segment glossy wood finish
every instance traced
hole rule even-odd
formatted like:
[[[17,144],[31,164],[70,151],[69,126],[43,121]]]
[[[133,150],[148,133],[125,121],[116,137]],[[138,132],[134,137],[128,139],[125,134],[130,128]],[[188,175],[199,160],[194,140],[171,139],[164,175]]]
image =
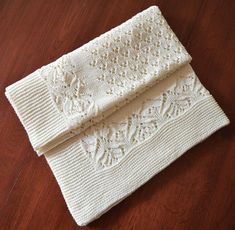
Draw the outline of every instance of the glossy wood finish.
[[[180,229],[213,229],[229,230],[235,228],[235,138],[234,134],[235,110],[235,82],[234,78],[235,44],[235,25],[234,20],[235,0],[162,0],[156,1],[130,0],[10,0],[0,0],[0,88],[1,92],[0,105],[0,229],[57,229],[79,229],[70,215],[57,184],[44,158],[38,158],[31,147],[25,132],[14,112],[4,95],[4,87],[20,79],[33,71],[37,68],[54,60],[65,53],[71,51],[111,28],[118,25],[149,6],[155,4],[159,6],[170,25],[192,56],[193,60],[192,64],[201,81],[211,92],[231,120],[231,124],[219,131],[202,143],[195,147],[121,203],[100,218],[83,229],[146,229]]]

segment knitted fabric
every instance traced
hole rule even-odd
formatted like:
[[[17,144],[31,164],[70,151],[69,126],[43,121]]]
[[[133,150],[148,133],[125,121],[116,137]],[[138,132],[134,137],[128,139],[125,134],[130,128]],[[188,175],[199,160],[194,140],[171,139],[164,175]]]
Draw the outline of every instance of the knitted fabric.
[[[28,134],[31,143],[38,155],[44,155],[58,182],[68,207],[76,222],[80,225],[85,225],[97,218],[175,160],[190,148],[220,128],[228,124],[229,120],[213,98],[200,82],[190,65],[191,57],[177,38],[162,15],[158,7],[153,6],[135,16],[129,20],[70,53],[64,55],[52,63],[42,67],[23,79],[6,88],[6,94]]]

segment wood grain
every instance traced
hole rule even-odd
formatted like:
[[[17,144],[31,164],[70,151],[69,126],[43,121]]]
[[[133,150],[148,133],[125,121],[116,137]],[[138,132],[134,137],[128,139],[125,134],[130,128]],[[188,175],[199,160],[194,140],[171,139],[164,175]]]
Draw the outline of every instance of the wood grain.
[[[43,65],[80,46],[95,37],[130,18],[138,12],[154,4],[159,6],[170,25],[193,58],[192,64],[201,81],[214,96],[231,121],[230,125],[217,132],[205,141],[193,148],[169,167],[159,174],[133,194],[100,218],[83,229],[146,229],[159,229],[163,230],[174,229],[207,229],[212,230],[217,229],[226,230],[235,229],[235,137],[234,133],[235,111],[235,70],[235,25],[234,20],[235,0],[161,0],[157,1],[145,0],[41,0],[0,0],[0,88],[1,92],[0,105],[0,229],[67,229],[79,229],[69,213],[58,186],[44,158],[38,158],[31,147],[26,134],[22,126],[4,95],[4,87],[20,79]]]

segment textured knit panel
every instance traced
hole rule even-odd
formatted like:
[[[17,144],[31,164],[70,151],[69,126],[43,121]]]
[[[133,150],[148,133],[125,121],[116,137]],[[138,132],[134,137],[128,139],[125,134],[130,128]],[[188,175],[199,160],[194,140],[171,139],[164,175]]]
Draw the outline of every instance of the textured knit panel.
[[[104,34],[72,52],[63,56],[56,61],[44,67],[39,70],[40,76],[45,79],[53,99],[57,107],[68,119],[69,125],[79,133],[83,129],[92,124],[98,119],[103,117],[106,110],[112,108],[116,108],[126,103],[134,94],[138,93],[156,81],[179,68],[183,65],[191,60],[189,55],[170,28],[157,7],[150,7],[150,8],[138,14],[121,25]]]
[[[60,186],[68,207],[78,225],[85,225],[97,218],[131,193],[144,183],[179,157],[190,148],[210,135],[218,129],[228,124],[229,120],[209,93],[202,85],[190,66],[186,66],[150,89],[127,105],[100,123],[45,154],[47,160]]]
[[[120,108],[118,112],[113,114],[99,123],[84,131],[81,137],[81,144],[89,159],[94,163],[96,168],[104,168],[109,167],[119,162],[122,158],[126,156],[131,149],[142,143],[153,135],[166,123],[180,116],[190,109],[194,104],[208,96],[209,92],[204,88],[193,71],[191,67],[187,65],[176,72],[169,78],[155,85],[126,106]]]

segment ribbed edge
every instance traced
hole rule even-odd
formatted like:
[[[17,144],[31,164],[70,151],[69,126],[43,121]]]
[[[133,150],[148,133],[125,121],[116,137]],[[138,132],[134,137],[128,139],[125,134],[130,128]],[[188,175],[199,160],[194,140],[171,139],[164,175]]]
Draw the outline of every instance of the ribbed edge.
[[[54,106],[45,83],[41,78],[41,77],[37,75],[37,70],[35,72],[15,83],[6,88],[5,94],[12,105],[21,122],[26,130],[29,137],[31,144],[36,151],[40,156],[44,151],[53,147],[53,140],[57,137],[65,135],[67,128],[65,120],[61,114],[57,110]]]
[[[166,167],[189,149],[206,138],[220,128],[228,124],[229,120],[212,97],[210,96],[196,104],[187,112],[181,116],[165,124],[154,136],[135,148],[118,164],[109,169],[98,171],[92,166],[85,154],[80,147],[77,137],[72,139],[60,146],[45,154],[48,162],[59,184],[69,209],[78,225],[85,225],[97,218],[138,188],[156,174]]]

